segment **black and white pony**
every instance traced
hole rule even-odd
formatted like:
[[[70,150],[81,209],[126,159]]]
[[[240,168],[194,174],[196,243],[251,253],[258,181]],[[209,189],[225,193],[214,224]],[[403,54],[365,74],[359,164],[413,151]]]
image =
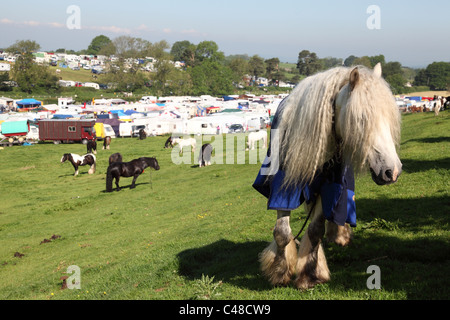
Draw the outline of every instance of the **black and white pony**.
[[[88,155],[90,153],[96,154],[97,152],[97,143],[95,139],[93,140],[88,140],[87,145],[87,151]]]
[[[106,136],[104,139],[103,144],[102,150],[103,148],[103,150],[108,149],[109,151],[111,142],[111,138],[110,136]]]
[[[173,148],[172,137],[171,135],[166,141],[165,144],[164,148]]]
[[[94,174],[96,169],[96,157],[94,154],[90,153],[81,156],[77,154],[71,153],[67,153],[63,155],[61,159],[61,163],[68,161],[72,164],[75,170],[75,172],[74,176],[77,176],[79,172],[79,166],[83,166],[87,165],[91,166],[88,172],[90,174]]]
[[[211,165],[211,156],[213,149],[212,145],[210,144],[203,144],[200,150],[198,159],[199,167],[207,166]]]
[[[148,167],[154,168],[156,170],[160,169],[158,162],[156,158],[148,157],[140,157],[142,158],[135,159],[129,162],[114,162],[110,164],[107,170],[106,179],[106,192],[112,192],[113,181],[115,178],[115,182],[117,189],[115,190],[120,191],[119,183],[120,177],[133,177],[132,183],[130,189],[135,188],[135,183],[137,179],[144,171]]]
[[[273,241],[260,255],[261,270],[273,285],[287,285],[295,275],[295,286],[300,289],[307,289],[330,280],[330,274],[322,245],[322,238],[326,235],[327,240],[342,246],[349,244],[351,239],[351,227],[356,226],[356,214],[353,170],[359,172],[368,167],[376,184],[384,185],[396,182],[403,168],[396,151],[400,138],[401,116],[389,86],[382,77],[381,65],[377,64],[373,71],[361,66],[353,68],[337,67],[306,78],[300,82],[278,108],[272,124],[270,145],[267,156],[253,185],[256,190],[268,198],[268,208],[277,211],[277,219],[273,233]],[[290,226],[290,212],[304,203],[311,221],[300,242],[292,234]]]

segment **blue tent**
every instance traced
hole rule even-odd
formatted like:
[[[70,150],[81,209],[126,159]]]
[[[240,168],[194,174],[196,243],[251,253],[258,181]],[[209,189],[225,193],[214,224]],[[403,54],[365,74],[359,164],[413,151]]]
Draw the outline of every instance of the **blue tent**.
[[[36,106],[40,106],[42,103],[40,101],[33,99],[24,99],[22,100],[16,102],[16,103],[19,107],[19,108],[23,107]]]

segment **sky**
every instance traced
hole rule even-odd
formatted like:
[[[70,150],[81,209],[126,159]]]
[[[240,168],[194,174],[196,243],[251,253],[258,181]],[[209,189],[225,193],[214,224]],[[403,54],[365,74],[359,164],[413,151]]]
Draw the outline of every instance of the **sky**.
[[[448,15],[450,4],[449,0],[406,0],[277,0],[153,0],[143,1],[131,0],[89,1],[45,0],[33,1],[18,0],[10,1],[0,0],[0,48],[7,48],[19,40],[34,40],[41,46],[41,50],[48,51],[60,48],[79,50],[86,49],[94,37],[103,34],[111,39],[124,35],[142,38],[153,43],[164,40],[171,45],[177,41],[187,40],[195,44],[205,41],[214,41],[226,55],[243,54],[260,56],[266,59],[279,58],[281,62],[297,62],[299,51],[308,50],[317,54],[319,58],[332,57],[344,59],[351,55],[358,56],[383,54],[387,62],[398,61],[404,66],[422,68],[435,61],[450,61],[450,25]]]

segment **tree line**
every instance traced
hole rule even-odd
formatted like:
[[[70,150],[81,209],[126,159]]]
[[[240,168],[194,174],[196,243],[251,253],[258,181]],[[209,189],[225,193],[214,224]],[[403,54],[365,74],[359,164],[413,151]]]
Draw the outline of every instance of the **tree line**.
[[[169,95],[195,95],[208,94],[217,96],[231,94],[239,88],[251,89],[246,86],[255,86],[259,77],[267,78],[270,85],[277,86],[281,81],[296,83],[304,77],[329,68],[342,65],[347,66],[362,65],[372,68],[378,63],[382,63],[383,75],[395,94],[406,93],[408,82],[415,86],[426,86],[433,90],[446,90],[450,82],[450,62],[434,62],[423,69],[416,70],[404,67],[398,62],[386,62],[384,55],[356,57],[352,55],[344,59],[331,57],[319,58],[316,53],[305,50],[300,51],[295,68],[281,68],[279,58],[264,59],[258,55],[249,56],[245,54],[225,56],[214,41],[205,41],[195,44],[187,40],[175,42],[171,47],[165,40],[153,43],[144,39],[127,36],[120,36],[113,39],[101,35],[92,39],[87,49],[77,52],[59,48],[55,52],[70,53],[84,55],[102,55],[117,58],[107,62],[106,73],[98,76],[97,83],[114,83],[114,90],[138,92],[144,90],[158,96]],[[21,40],[4,50],[18,55],[15,63],[10,72],[0,72],[0,91],[11,90],[5,85],[10,80],[15,81],[21,91],[29,93],[41,91],[54,92],[61,90],[57,84],[58,79],[48,67],[34,63],[32,53],[40,50],[40,45],[33,40]],[[130,59],[144,59],[148,57],[154,59],[154,72],[143,72],[139,64],[129,63]],[[175,67],[173,61],[182,61],[185,65],[181,68]]]

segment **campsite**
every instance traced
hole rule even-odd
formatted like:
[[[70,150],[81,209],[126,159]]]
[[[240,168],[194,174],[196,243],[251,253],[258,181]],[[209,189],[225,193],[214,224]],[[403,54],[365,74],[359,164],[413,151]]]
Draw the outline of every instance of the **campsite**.
[[[358,221],[352,244],[344,249],[329,243],[325,248],[333,275],[331,281],[307,291],[299,291],[294,286],[272,287],[259,272],[258,255],[271,239],[271,227],[274,221],[273,213],[266,210],[266,199],[253,190],[251,186],[260,167],[261,159],[255,164],[248,162],[251,150],[246,152],[245,164],[216,164],[201,168],[196,165],[197,151],[191,155],[192,163],[174,164],[172,158],[175,149],[164,149],[164,143],[169,135],[151,136],[144,140],[136,138],[112,138],[111,150],[97,150],[97,172],[91,176],[83,168],[75,178],[72,166],[58,162],[63,154],[69,152],[84,154],[87,147],[81,143],[55,144],[50,142],[21,146],[6,147],[0,151],[0,189],[4,191],[0,213],[2,241],[0,252],[1,299],[87,300],[144,299],[160,300],[211,299],[286,300],[321,299],[441,299],[449,296],[449,278],[441,273],[449,268],[448,256],[449,138],[450,118],[447,109],[437,117],[431,112],[402,114],[402,138],[400,148],[403,172],[397,184],[380,187],[372,182],[368,173],[356,178]],[[105,193],[105,176],[109,155],[119,151],[126,161],[143,156],[157,157],[161,169],[145,171],[137,181],[135,189],[130,189],[131,178],[121,179],[122,192]],[[379,265],[381,272],[381,290],[369,290],[365,283],[370,275],[367,270],[370,265]],[[67,289],[66,278],[71,275],[70,266],[78,266],[81,276],[80,289]],[[305,220],[306,212],[301,208],[292,213],[292,229],[297,232]],[[211,141],[215,135],[201,137]]]

